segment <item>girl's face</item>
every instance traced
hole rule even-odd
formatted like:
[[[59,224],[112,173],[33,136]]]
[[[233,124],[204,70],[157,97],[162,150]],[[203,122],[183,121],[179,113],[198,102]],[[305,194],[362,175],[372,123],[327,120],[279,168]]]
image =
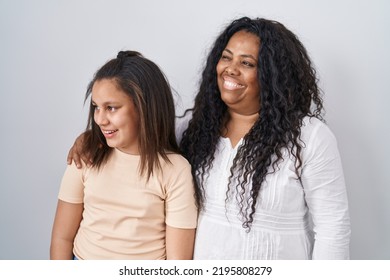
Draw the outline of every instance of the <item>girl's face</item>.
[[[94,120],[101,130],[106,139],[108,146],[118,149],[125,153],[132,154],[139,154],[139,117],[138,112],[131,98],[117,86],[117,84],[114,80],[108,79],[102,79],[94,83],[92,90],[92,104],[95,108],[94,116]]]
[[[260,108],[260,87],[257,74],[258,70],[258,57],[260,40],[256,35],[243,31],[239,31],[232,36],[228,42],[216,67],[217,73],[217,79],[218,85],[222,99],[231,111],[246,115],[250,115],[258,112]]]

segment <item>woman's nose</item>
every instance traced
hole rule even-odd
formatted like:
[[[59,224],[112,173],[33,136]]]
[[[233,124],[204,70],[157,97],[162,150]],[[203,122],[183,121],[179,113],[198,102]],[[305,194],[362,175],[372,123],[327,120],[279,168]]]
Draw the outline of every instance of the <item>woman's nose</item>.
[[[237,75],[239,74],[239,70],[236,63],[234,62],[230,63],[225,69],[225,72],[229,75]]]

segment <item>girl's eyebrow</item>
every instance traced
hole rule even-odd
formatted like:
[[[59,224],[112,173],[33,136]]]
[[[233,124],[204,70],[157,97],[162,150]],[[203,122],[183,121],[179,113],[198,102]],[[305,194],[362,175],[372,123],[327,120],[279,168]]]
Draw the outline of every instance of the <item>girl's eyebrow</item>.
[[[103,102],[102,106],[103,104],[103,106],[110,105],[119,105],[120,103],[116,101],[105,101],[107,102]],[[95,105],[96,105],[96,102],[93,100],[91,100],[91,103]]]

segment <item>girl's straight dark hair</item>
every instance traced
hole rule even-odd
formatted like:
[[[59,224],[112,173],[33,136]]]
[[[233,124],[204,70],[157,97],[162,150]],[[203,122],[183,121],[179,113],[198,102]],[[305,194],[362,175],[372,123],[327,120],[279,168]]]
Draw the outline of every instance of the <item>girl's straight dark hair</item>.
[[[174,102],[170,86],[164,74],[155,63],[143,57],[139,52],[131,51],[120,51],[115,59],[110,60],[97,71],[88,86],[85,98],[85,103],[92,93],[93,86],[95,82],[105,79],[114,81],[119,89],[126,93],[133,102],[138,112],[140,121],[139,128],[139,143],[141,160],[139,168],[141,176],[146,174],[148,180],[155,168],[161,168],[160,157],[169,163],[167,153],[171,152],[178,153],[179,151],[175,135],[175,113]],[[98,169],[106,162],[113,149],[108,146],[105,138],[99,127],[94,120],[94,107],[90,101],[89,115],[86,130],[86,139],[83,146],[83,153],[90,154],[93,162],[92,166]]]

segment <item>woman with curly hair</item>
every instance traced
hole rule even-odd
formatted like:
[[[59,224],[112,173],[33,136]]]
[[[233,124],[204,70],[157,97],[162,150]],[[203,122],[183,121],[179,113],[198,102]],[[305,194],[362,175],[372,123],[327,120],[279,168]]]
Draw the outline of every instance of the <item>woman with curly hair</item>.
[[[181,151],[190,163],[195,180],[199,214],[194,253],[194,259],[349,259],[350,226],[347,195],[341,161],[335,137],[322,118],[323,104],[315,70],[305,48],[296,36],[279,22],[260,18],[252,19],[244,17],[230,23],[217,38],[208,56],[194,104],[178,122],[176,132],[180,142]],[[75,147],[70,151],[69,160],[79,157]]]

